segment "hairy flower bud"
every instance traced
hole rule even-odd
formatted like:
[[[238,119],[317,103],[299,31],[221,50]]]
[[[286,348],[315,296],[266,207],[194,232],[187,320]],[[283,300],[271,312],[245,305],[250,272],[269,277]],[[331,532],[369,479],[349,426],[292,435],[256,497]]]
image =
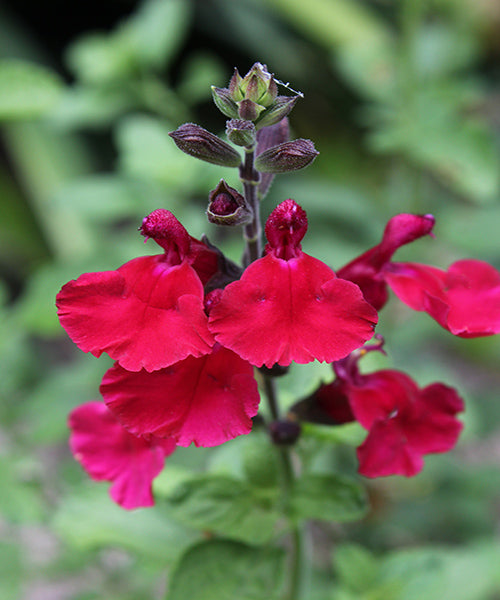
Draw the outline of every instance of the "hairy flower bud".
[[[238,118],[238,106],[232,98],[230,91],[226,88],[218,88],[212,85],[211,89],[214,102],[219,110],[225,115],[231,118]]]
[[[214,102],[222,113],[230,117],[259,123],[258,128],[266,127],[277,123],[291,111],[298,97],[278,96],[278,83],[268,71],[266,66],[260,63],[255,63],[245,77],[241,77],[236,68],[227,88],[212,87],[212,91]]]
[[[209,193],[209,205],[207,211],[207,217],[210,222],[218,225],[229,226],[234,226],[246,224],[252,220],[252,213],[246,204],[243,196],[235,189],[227,185],[222,178],[216,188]]]
[[[210,132],[195,124],[191,123],[186,123],[173,132],[169,134],[173,139],[179,149],[191,156],[219,166],[236,167],[240,165],[241,161],[241,155],[228,144]]]
[[[292,140],[270,148],[256,157],[255,166],[257,170],[266,173],[284,173],[301,169],[309,165],[316,157],[319,153],[316,150],[312,141],[303,139]]]
[[[278,96],[275,102],[260,114],[255,123],[256,128],[259,129],[276,124],[289,114],[293,108],[299,96],[287,97],[289,96]]]
[[[226,133],[230,141],[239,146],[253,147],[256,141],[256,131],[253,123],[245,120],[232,119],[226,122]]]

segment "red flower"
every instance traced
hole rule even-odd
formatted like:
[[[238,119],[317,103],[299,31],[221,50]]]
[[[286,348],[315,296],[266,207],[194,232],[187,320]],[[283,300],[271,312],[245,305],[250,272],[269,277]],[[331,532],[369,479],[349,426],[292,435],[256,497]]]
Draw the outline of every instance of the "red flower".
[[[455,335],[466,338],[492,335],[500,332],[500,273],[486,262],[469,259],[455,262],[445,271],[426,265],[414,263],[392,263],[385,268],[384,275],[386,281],[397,296],[414,310],[426,312],[443,327]]]
[[[369,433],[363,444],[358,448],[359,472],[368,477],[377,477],[397,474],[409,477],[417,474],[423,467],[423,455],[431,453],[440,453],[448,451],[455,445],[462,428],[462,423],[454,417],[464,409],[463,402],[455,390],[440,383],[434,383],[422,389],[418,388],[411,378],[402,372],[391,370],[383,370],[366,375],[358,375],[357,379],[348,383],[347,391],[352,411],[356,419]]]
[[[367,251],[337,271],[338,277],[354,282],[360,287],[366,300],[375,308],[379,310],[386,304],[388,295],[387,286],[384,280],[382,270],[389,262],[398,248],[415,240],[431,232],[435,222],[434,216],[430,215],[399,214],[391,218],[386,225],[381,243]]]
[[[68,423],[71,430],[70,445],[72,453],[92,479],[99,481],[111,481],[110,496],[117,503],[126,509],[150,506],[154,504],[151,488],[152,481],[163,469],[165,457],[170,455],[176,448],[175,442],[171,439],[164,440],[152,437],[147,440],[133,435],[124,429],[102,402],[90,402],[76,408],[70,413]]]
[[[300,243],[307,230],[307,219],[304,210],[292,200],[286,200],[276,207],[266,223],[266,233],[269,243],[266,247],[266,256],[252,263],[244,272],[240,280],[230,284],[225,288],[220,301],[210,312],[210,328],[216,340],[256,366],[289,365],[292,361],[307,363],[315,359],[330,362],[345,356],[372,336],[377,319],[376,311],[364,300],[358,286],[338,278],[326,264],[302,252]]]
[[[203,286],[200,276],[207,280],[216,267],[216,255],[199,242],[190,237],[185,229],[169,211],[158,209],[144,219],[141,229],[142,234],[155,240],[165,250],[163,255],[147,256],[134,259],[114,271],[85,274],[63,286],[56,299],[60,321],[73,341],[85,352],[89,352],[98,357],[105,351],[123,367],[132,371],[138,371],[142,368],[151,371],[169,366],[189,356],[201,356],[211,351],[214,341],[208,329],[207,317],[203,309]]]
[[[139,372],[130,372],[115,364],[104,376],[100,390],[108,407],[128,430],[138,435],[153,435],[161,437],[171,436],[179,446],[188,446],[192,441],[197,446],[215,446],[239,435],[249,433],[252,425],[251,417],[257,414],[259,402],[259,394],[251,365],[232,352],[216,344],[212,353],[199,358],[189,357],[167,368],[150,373],[143,370]]]

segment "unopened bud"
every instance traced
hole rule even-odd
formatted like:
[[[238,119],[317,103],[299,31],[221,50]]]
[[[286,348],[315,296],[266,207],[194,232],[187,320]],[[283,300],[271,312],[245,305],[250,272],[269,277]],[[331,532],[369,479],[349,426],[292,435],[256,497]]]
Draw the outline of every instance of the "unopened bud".
[[[252,212],[246,205],[244,197],[235,189],[227,185],[225,181],[221,180],[215,189],[210,192],[209,197],[209,205],[207,211],[207,217],[209,221],[217,225],[234,226],[246,224],[252,220]]]
[[[226,124],[226,133],[230,141],[239,146],[253,147],[256,141],[256,132],[254,124],[250,121],[243,120],[231,119]]]
[[[264,109],[264,108],[260,106],[254,102],[248,99],[245,99],[238,103],[238,117],[241,119],[251,121],[255,121]]]
[[[275,102],[260,114],[255,123],[257,129],[270,126],[276,124],[289,114],[293,108],[299,96],[295,96],[291,97],[287,96],[278,96]]]
[[[312,141],[303,139],[292,140],[270,148],[257,156],[255,163],[255,168],[259,171],[266,173],[284,173],[299,170],[309,165],[316,157],[319,153],[316,150]]]
[[[269,424],[269,433],[274,444],[279,445],[293,445],[297,440],[301,432],[301,427],[299,423],[289,420],[285,420],[281,421],[275,421]]]
[[[212,85],[211,89],[214,102],[219,110],[225,115],[231,118],[238,118],[238,106],[232,98],[230,91],[226,88],[218,88]]]
[[[179,149],[191,156],[219,166],[236,167],[240,165],[241,161],[241,155],[228,144],[210,132],[195,124],[188,123],[181,126],[175,131],[169,134],[173,139]]]
[[[288,119],[285,117],[284,119],[272,126],[259,129],[257,133],[257,138],[256,155],[259,155],[268,149],[279,144],[289,141],[289,130]],[[260,179],[258,187],[258,192],[261,199],[264,198],[268,191],[274,178],[274,174],[270,173],[262,173]]]

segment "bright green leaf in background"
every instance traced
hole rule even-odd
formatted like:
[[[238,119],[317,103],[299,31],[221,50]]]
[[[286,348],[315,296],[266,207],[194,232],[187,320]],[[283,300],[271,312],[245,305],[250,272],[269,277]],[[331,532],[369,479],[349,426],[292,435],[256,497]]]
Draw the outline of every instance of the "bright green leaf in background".
[[[197,529],[219,533],[231,538],[254,544],[263,544],[268,542],[275,536],[280,515],[275,508],[276,492],[259,493],[247,484],[238,479],[223,475],[204,474],[192,477],[183,481],[165,496],[169,513],[172,517],[187,526]]]
[[[264,600],[277,600],[281,591],[285,556],[282,550],[274,548],[253,548],[240,543],[224,540],[216,540],[203,542],[190,548],[183,557],[173,572],[166,600]]]
[[[5,60],[0,62],[0,120],[9,120],[29,119],[42,116],[52,109],[59,99],[63,89],[60,77],[50,70],[37,64],[15,60]]]
[[[339,522],[345,522],[361,519],[366,513],[368,509],[367,500],[364,489],[361,484],[349,478],[332,474],[313,474],[302,476],[297,482],[291,497],[291,509],[297,517],[303,519],[314,519]]]

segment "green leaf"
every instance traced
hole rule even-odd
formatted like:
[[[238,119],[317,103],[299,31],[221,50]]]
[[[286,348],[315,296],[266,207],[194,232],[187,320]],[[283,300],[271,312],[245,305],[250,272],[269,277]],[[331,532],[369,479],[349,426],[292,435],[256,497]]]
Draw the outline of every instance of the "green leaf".
[[[350,590],[357,593],[368,591],[374,587],[378,574],[379,566],[375,557],[366,549],[356,544],[344,544],[335,548],[334,560],[334,564],[337,575],[342,583]]]
[[[127,511],[112,502],[108,494],[109,484],[89,482],[89,484],[75,489],[74,494],[64,499],[55,516],[53,526],[66,542],[79,549],[85,550],[113,546],[128,549],[155,562],[168,563],[176,559],[193,539],[193,534],[185,530],[170,520],[156,508],[150,508]]]
[[[333,426],[327,425],[322,425],[304,422],[302,425],[302,436],[310,437],[322,442],[338,444],[340,443],[352,446],[357,446],[361,444],[366,436],[366,431],[356,422]]]
[[[263,549],[255,549],[240,543],[224,540],[216,540],[201,543],[190,548],[184,555],[172,574],[169,591],[165,600],[264,600],[277,600],[282,586],[285,562],[284,551],[275,548]]]
[[[138,12],[131,18],[127,24],[135,54],[143,65],[155,68],[161,68],[165,67],[182,41],[186,33],[191,11],[191,3],[184,0],[149,0],[143,2]]]
[[[480,202],[492,202],[497,198],[500,182],[500,173],[498,166],[500,155],[496,147],[493,135],[485,123],[476,117],[464,117],[463,111],[466,107],[457,102],[457,98],[462,98],[467,90],[442,84],[417,90],[411,103],[392,107],[393,112],[379,114],[380,122],[377,130],[369,141],[373,150],[380,152],[400,152],[411,161],[433,173],[442,183],[455,192]]]
[[[388,27],[367,4],[350,0],[293,0],[269,0],[270,4],[278,10],[298,28],[308,34],[311,39],[331,50],[335,50],[335,58],[346,78],[369,97],[386,97],[394,85],[395,69],[395,59],[394,40]]]
[[[327,521],[346,522],[361,519],[366,513],[368,507],[366,495],[363,487],[352,479],[343,476],[320,474],[312,474],[305,476],[298,480],[291,498],[291,508],[296,518],[303,519],[315,519]]]
[[[220,167],[195,160],[179,151],[170,137],[164,123],[151,117],[137,115],[123,119],[118,128],[117,135],[117,142],[120,152],[120,161],[122,169],[128,174],[157,182],[170,189],[197,190],[204,190],[220,177]]]
[[[274,499],[273,494],[258,493],[251,487],[242,481],[229,476],[204,474],[183,482],[172,490],[166,497],[170,515],[185,525],[202,530],[207,530],[222,534],[227,537],[255,544],[262,544],[271,540],[275,534],[279,515],[274,509]]]
[[[27,119],[42,116],[52,109],[58,100],[63,89],[62,84],[57,75],[48,69],[36,64],[14,60],[0,61],[0,119],[6,120]]]

